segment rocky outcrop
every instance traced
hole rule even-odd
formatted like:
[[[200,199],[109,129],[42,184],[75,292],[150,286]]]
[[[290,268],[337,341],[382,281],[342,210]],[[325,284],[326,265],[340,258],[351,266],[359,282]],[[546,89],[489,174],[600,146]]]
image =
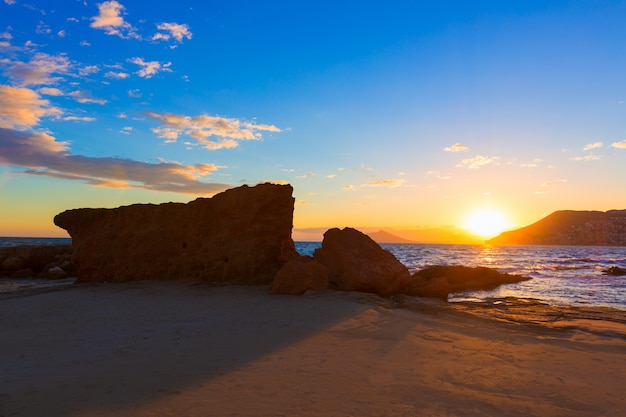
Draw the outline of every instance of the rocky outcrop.
[[[410,281],[410,274],[407,268],[401,263],[389,252],[383,249],[368,236],[355,229],[347,228],[342,230],[335,228],[327,231],[324,235],[322,246],[314,251],[314,259],[326,267],[329,272],[329,288],[346,291],[357,291],[373,293],[385,297],[395,293]]]
[[[417,272],[412,275],[411,283],[402,289],[402,293],[409,295],[445,298],[451,293],[469,291],[494,289],[501,285],[515,283],[531,279],[530,278],[512,274],[502,273],[490,268],[484,267],[448,266],[431,266]]]
[[[261,184],[253,187],[244,186],[228,190],[211,198],[199,198],[188,203],[139,204],[111,209],[76,209],[63,212],[54,218],[55,224],[68,231],[72,239],[74,264],[77,270],[78,282],[149,280],[182,280],[237,284],[269,284],[277,271],[288,261],[297,256],[291,236],[294,202],[291,185]]]
[[[6,247],[0,248],[0,276],[4,277],[21,278],[44,278],[57,279],[66,277],[73,272],[73,266],[71,261],[72,251],[71,245],[20,245],[22,246]]]
[[[493,245],[571,245],[594,246],[626,246],[626,210],[613,210],[605,212],[597,211],[579,211],[566,210],[555,212],[533,224],[516,230],[505,232],[486,242]]]
[[[604,275],[621,276],[622,276],[626,275],[626,269],[618,267],[619,266],[612,266],[602,271]]]
[[[310,290],[322,290],[327,288],[329,284],[328,277],[329,273],[327,268],[309,256],[301,256],[286,263],[277,273],[270,287],[270,292],[274,294],[287,294],[298,295]]]

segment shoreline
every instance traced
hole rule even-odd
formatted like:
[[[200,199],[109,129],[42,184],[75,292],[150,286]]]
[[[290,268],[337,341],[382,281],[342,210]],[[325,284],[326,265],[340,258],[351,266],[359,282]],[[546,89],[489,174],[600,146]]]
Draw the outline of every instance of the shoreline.
[[[0,343],[0,415],[107,416],[183,415],[188,416],[225,415],[380,416],[444,415],[455,416],[619,416],[626,407],[621,388],[626,384],[626,312],[598,309],[566,309],[521,302],[472,305],[406,297],[381,298],[371,294],[313,290],[301,296],[271,295],[265,286],[212,286],[175,282],[133,282],[120,284],[84,284],[71,287],[71,291],[54,291],[0,300],[0,331],[5,336]]]

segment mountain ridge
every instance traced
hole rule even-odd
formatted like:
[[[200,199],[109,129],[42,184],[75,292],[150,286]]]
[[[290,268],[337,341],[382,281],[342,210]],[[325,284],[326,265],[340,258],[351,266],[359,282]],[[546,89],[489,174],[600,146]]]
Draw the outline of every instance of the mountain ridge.
[[[626,209],[622,210],[594,211],[559,210],[530,225],[514,230],[505,232],[485,242],[492,245],[562,245],[585,246],[626,246]]]

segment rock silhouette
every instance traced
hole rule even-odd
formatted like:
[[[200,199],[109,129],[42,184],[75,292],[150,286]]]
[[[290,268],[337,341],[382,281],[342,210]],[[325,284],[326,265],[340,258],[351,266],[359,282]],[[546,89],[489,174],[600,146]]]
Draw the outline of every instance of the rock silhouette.
[[[138,204],[111,209],[78,209],[65,211],[54,218],[55,224],[68,231],[72,239],[74,264],[79,282],[150,280],[179,280],[237,284],[269,284],[283,264],[297,256],[291,236],[294,205],[291,186],[265,183],[252,187],[244,186],[228,190],[211,198],[199,198],[188,203]]]
[[[385,297],[397,292],[410,280],[410,274],[407,268],[389,252],[383,249],[369,237],[356,229],[350,228],[339,229],[335,228],[325,232],[321,248],[316,249],[314,253],[314,259],[329,269],[329,288],[346,291],[357,291],[373,293]]]

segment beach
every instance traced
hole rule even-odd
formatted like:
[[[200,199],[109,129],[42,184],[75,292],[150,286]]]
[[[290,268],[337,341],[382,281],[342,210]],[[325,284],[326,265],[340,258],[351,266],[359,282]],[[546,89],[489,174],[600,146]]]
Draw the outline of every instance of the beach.
[[[0,416],[339,416],[623,416],[626,409],[626,312],[606,309],[555,308],[542,304],[507,300],[479,303],[451,303],[402,296],[388,299],[358,292],[310,291],[301,296],[270,295],[264,286],[212,286],[175,282],[136,282],[120,284],[89,284],[0,298]]]

